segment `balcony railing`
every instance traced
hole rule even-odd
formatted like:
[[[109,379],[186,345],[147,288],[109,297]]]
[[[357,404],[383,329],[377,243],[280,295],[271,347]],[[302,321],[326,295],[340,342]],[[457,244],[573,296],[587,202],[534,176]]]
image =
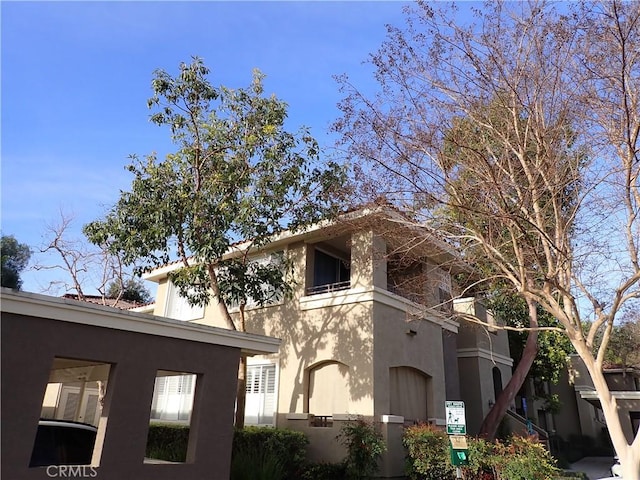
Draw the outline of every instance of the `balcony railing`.
[[[320,294],[327,293],[349,289],[350,287],[350,281],[348,280],[346,281],[309,287],[306,290],[306,295],[316,295]]]

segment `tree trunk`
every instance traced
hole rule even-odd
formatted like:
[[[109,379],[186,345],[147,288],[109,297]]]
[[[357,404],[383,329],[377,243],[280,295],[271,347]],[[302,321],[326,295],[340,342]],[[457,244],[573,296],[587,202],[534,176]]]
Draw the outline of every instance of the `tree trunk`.
[[[239,429],[244,428],[244,423],[246,403],[246,384],[247,362],[246,356],[241,354],[240,359],[238,373],[238,379],[236,399],[236,404],[235,427]],[[245,304],[240,304],[239,309],[240,316],[238,330],[242,332],[246,332],[245,313]]]
[[[245,356],[241,354],[240,359],[238,373],[235,420],[235,426],[238,430],[244,428],[244,423],[246,399],[246,375],[247,365]]]
[[[537,344],[538,334],[538,330],[530,330],[523,351],[521,359],[506,386],[495,400],[495,403],[484,419],[480,428],[479,436],[492,440],[495,438],[499,425],[507,410],[522,386],[534,361],[537,354],[538,348]],[[538,326],[536,305],[533,301],[527,300],[529,311],[529,320],[531,329]]]
[[[608,432],[619,460],[622,467],[622,473],[624,480],[640,480],[640,430],[637,434],[630,445],[627,440],[621,425],[616,399],[611,394],[610,390],[603,373],[601,365],[594,361],[593,357],[583,344],[574,344],[578,353],[584,362],[592,380],[605,417]]]
[[[626,446],[625,462],[621,462],[622,470],[622,476],[624,479],[635,480],[640,480],[640,448],[637,446],[640,442],[636,441],[640,438],[640,433],[637,433],[634,442],[635,446]]]

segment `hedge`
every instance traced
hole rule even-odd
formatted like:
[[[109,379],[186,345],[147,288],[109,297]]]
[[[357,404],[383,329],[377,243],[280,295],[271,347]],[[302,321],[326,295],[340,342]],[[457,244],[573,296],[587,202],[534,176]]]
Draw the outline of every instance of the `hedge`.
[[[185,425],[177,424],[151,423],[149,429],[145,457],[175,462],[185,462],[186,458],[189,432],[189,426]]]

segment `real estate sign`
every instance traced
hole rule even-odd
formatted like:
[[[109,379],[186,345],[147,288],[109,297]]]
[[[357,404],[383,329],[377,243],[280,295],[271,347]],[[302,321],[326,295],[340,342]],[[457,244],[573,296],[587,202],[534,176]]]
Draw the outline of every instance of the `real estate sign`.
[[[447,435],[466,435],[466,423],[464,402],[460,401],[445,401],[446,417]]]

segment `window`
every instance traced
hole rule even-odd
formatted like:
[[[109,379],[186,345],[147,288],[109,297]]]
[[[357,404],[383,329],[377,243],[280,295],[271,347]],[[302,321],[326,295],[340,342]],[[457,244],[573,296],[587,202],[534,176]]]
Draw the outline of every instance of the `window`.
[[[176,372],[159,372],[156,377],[151,410],[151,419],[155,420],[185,422],[189,421],[193,404],[193,397],[195,385],[195,375],[187,375]]]
[[[451,292],[442,288],[438,288],[439,306],[439,310],[445,313],[449,314],[453,313],[453,305]]]
[[[162,370],[158,370],[156,374],[153,394],[150,415],[150,423],[156,421],[181,423],[190,425],[191,416],[194,405],[194,395],[196,387],[197,377],[194,373]],[[143,463],[154,463],[159,453],[149,448],[151,429],[147,440],[147,453]],[[188,447],[185,451],[181,451],[174,460],[178,462],[183,463],[187,461],[186,454]]]
[[[190,305],[187,299],[181,296],[178,288],[170,281],[168,284],[167,296],[167,300],[165,312],[165,316],[177,320],[189,321],[199,319],[204,316],[204,306],[194,306]]]
[[[492,370],[493,383],[494,397],[494,401],[497,401],[498,396],[499,396],[503,389],[501,373],[500,369],[497,367],[493,367]]]
[[[285,274],[283,270],[285,265],[284,256],[284,252],[281,251],[259,256],[250,260],[247,269],[251,274],[253,266],[258,268],[270,265],[277,267],[281,270],[283,275]],[[265,305],[270,305],[279,301],[282,296],[282,291],[277,291],[275,287],[268,283],[264,283],[258,288],[262,291],[262,295],[266,300]],[[254,307],[258,306],[258,301],[245,291],[243,293],[247,295],[246,303],[246,307]],[[237,302],[229,302],[229,308],[238,308],[239,306]]]
[[[41,415],[33,445],[30,467],[57,465],[90,465],[94,456],[94,448],[102,411],[102,406],[111,368],[110,364],[88,359],[78,359],[55,357],[49,375],[49,381],[43,397]],[[95,461],[99,464],[99,447]],[[100,428],[105,429],[105,423]]]
[[[336,290],[346,289],[350,287],[350,268],[349,261],[338,258],[320,250],[316,249],[314,253],[314,261],[313,286],[308,290],[308,294],[324,293]]]
[[[274,417],[276,397],[276,364],[264,364],[262,365],[252,365],[247,367],[246,390],[245,419],[245,424],[252,425],[274,425]]]

